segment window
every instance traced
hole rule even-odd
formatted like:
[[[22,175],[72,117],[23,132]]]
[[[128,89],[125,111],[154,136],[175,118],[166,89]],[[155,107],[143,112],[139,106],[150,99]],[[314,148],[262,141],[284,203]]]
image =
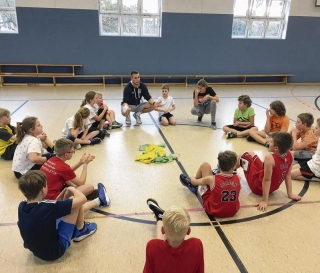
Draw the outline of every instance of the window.
[[[138,36],[161,37],[161,0],[99,0],[100,26],[100,35],[119,36]]]
[[[285,36],[287,27],[290,4],[290,0],[234,0],[234,14],[232,30],[232,38],[247,38],[270,39],[285,39]]]
[[[0,33],[18,33],[18,26],[16,12],[15,0],[0,0]]]

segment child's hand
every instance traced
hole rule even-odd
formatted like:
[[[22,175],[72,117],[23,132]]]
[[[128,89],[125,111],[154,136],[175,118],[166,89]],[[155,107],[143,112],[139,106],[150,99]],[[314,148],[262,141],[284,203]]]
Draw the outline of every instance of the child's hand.
[[[294,194],[291,194],[289,197],[290,199],[298,201],[301,200],[302,197],[298,195]]]
[[[240,125],[239,124],[239,121],[235,121],[233,125],[236,126]]]
[[[259,211],[265,212],[266,211],[268,206],[267,202],[263,201],[262,201],[260,202],[256,205],[256,206]]]
[[[67,188],[64,188],[56,198],[57,201],[61,201],[65,200],[64,197],[67,190]]]
[[[161,102],[156,102],[155,105],[155,107],[160,107],[161,106]]]
[[[85,153],[81,159],[85,160],[83,162],[83,164],[89,164],[95,157],[95,156],[88,154]]]
[[[38,135],[38,137],[41,141],[45,141],[47,137],[48,136],[44,133],[40,133],[42,134]]]
[[[266,114],[267,118],[270,117],[271,113],[270,115],[270,109],[266,109]]]
[[[198,89],[197,87],[195,90],[195,95],[198,95],[200,91],[199,87]]]

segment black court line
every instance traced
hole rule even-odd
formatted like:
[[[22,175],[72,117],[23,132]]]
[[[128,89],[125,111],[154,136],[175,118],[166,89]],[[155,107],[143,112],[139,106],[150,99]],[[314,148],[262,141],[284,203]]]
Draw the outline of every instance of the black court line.
[[[220,227],[216,227],[215,229],[223,242],[228,251],[238,268],[240,272],[248,272],[238,255],[234,249],[226,236],[223,231]],[[168,141],[164,135],[157,122],[149,112],[150,119],[151,118],[158,130],[160,134],[170,151],[170,152],[174,154],[174,151]],[[183,174],[188,175],[186,171],[180,161],[176,160],[176,162],[183,173]],[[199,193],[197,193],[196,196],[202,206],[202,199]],[[211,216],[206,213],[210,221],[216,221],[215,217]]]
[[[320,108],[318,104],[318,100],[320,97],[319,95],[315,100],[314,104],[315,102],[315,106],[320,112]]]

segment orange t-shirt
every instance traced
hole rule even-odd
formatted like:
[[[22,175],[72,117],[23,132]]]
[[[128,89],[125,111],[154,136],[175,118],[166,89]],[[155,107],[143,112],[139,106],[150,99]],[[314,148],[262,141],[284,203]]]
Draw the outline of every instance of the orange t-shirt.
[[[284,116],[277,117],[273,116],[270,116],[269,120],[270,120],[271,127],[270,132],[277,132],[282,130],[284,132],[288,132],[289,125],[290,121],[288,116],[286,115]]]
[[[317,149],[318,141],[319,137],[314,134],[314,128],[312,128],[307,131],[302,131],[301,129],[297,135],[297,139],[301,138],[301,142],[307,143],[307,146],[304,148],[307,150],[311,152],[315,153]]]

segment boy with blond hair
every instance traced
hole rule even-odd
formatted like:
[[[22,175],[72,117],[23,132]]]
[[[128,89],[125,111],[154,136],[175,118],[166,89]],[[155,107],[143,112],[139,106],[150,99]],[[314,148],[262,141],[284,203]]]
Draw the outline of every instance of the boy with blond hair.
[[[159,121],[162,125],[166,126],[170,124],[172,125],[176,125],[176,120],[171,111],[175,110],[175,103],[173,99],[169,94],[169,86],[167,85],[162,85],[161,90],[162,88],[162,96],[160,96],[156,101],[161,103],[160,106],[155,108],[156,109],[154,110],[159,112]]]
[[[30,250],[38,258],[49,261],[55,260],[63,256],[66,251],[69,247],[72,239],[76,242],[81,241],[95,232],[97,228],[96,223],[84,222],[84,207],[87,200],[83,193],[72,187],[63,190],[55,201],[42,200],[47,193],[48,189],[45,174],[39,171],[29,171],[19,179],[19,188],[27,199],[21,202],[18,209],[18,225],[21,236],[24,242],[24,247]]]
[[[16,137],[16,127],[13,126],[9,123],[11,122],[10,111],[6,109],[2,108],[0,108],[0,157],[6,160],[12,160],[14,155],[15,150],[18,144],[16,142],[17,138]]]
[[[190,238],[185,241],[185,236],[190,234],[190,217],[188,213],[184,208],[173,206],[165,211],[161,208],[159,206],[156,200],[150,198],[146,201],[149,207],[154,213],[157,221],[156,226],[156,238],[148,242],[146,248],[146,260],[143,272],[146,273],[164,273],[186,273],[190,272],[204,273],[204,263],[203,248],[201,240],[196,238]]]

